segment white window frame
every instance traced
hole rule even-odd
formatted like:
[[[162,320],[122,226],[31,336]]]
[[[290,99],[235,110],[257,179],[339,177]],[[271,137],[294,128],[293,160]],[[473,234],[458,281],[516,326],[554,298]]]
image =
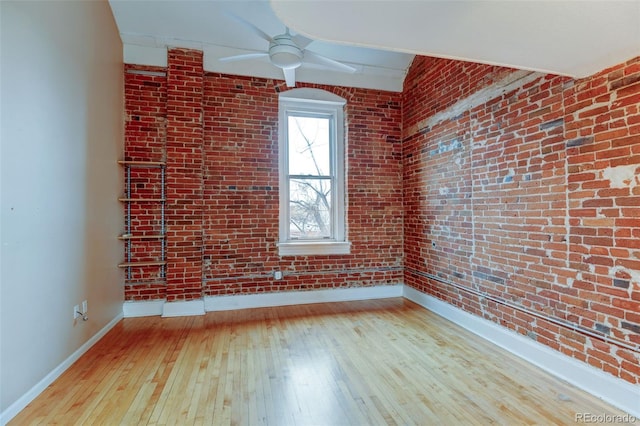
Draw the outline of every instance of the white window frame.
[[[279,237],[278,248],[280,256],[349,254],[351,245],[347,240],[346,217],[345,137],[344,120],[344,107],[346,100],[329,92],[318,89],[303,88],[289,90],[279,95],[279,208]],[[333,238],[317,239],[290,239],[289,203],[288,144],[288,116],[292,113],[320,114],[331,117],[331,135],[330,148],[332,167],[332,212]]]

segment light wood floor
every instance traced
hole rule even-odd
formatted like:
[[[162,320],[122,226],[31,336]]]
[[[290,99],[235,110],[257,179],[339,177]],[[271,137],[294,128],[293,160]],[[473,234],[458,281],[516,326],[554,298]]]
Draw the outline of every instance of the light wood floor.
[[[172,318],[147,317],[123,320],[13,420],[10,425],[50,424],[119,425],[468,425],[575,424],[576,413],[624,414],[599,400],[543,372],[453,324],[404,299],[384,300],[296,306],[211,313],[198,317]]]

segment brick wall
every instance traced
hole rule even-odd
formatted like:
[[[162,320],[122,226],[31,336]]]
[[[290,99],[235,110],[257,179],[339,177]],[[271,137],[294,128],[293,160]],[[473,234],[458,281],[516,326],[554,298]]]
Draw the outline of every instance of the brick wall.
[[[640,58],[586,79],[580,80],[440,59],[416,58],[407,76],[403,98],[403,141],[405,225],[405,284],[502,325],[632,383],[640,382],[640,261]]]
[[[165,69],[132,65],[127,65],[125,71],[125,107],[126,111],[124,156],[126,160],[163,162],[166,158],[167,82]],[[126,299],[164,299],[166,295],[166,281],[160,268],[156,266],[129,268],[125,288]],[[160,203],[131,203],[129,207],[131,220],[131,233],[135,235],[159,235],[162,231],[162,215]],[[159,198],[161,193],[161,168],[131,168],[130,190],[132,197]],[[131,240],[132,259],[143,261],[157,261],[162,258],[161,241],[152,239]]]
[[[282,81],[203,73],[201,52],[175,49],[169,52],[168,69],[126,66],[127,123],[125,155],[127,159],[167,160],[167,278],[160,279],[157,268],[140,268],[126,283],[125,300],[165,299],[186,300],[205,296],[394,284],[402,283],[402,240],[401,95],[392,92],[301,84],[297,87],[312,87],[330,91],[346,99],[348,220],[347,226],[353,252],[346,256],[311,256],[279,257],[276,244],[278,237],[278,160],[277,149],[278,93],[287,89]],[[137,253],[149,259],[157,258],[157,244],[141,242]],[[158,218],[156,210],[140,210],[134,222],[148,225]],[[137,177],[136,188],[144,190],[143,180],[152,178],[142,174]],[[283,271],[284,279],[275,281],[272,273],[277,270]],[[144,231],[143,225],[137,225],[136,231]]]
[[[203,106],[204,84],[202,52],[198,51],[176,49],[168,51],[167,92],[166,180],[166,254],[167,262],[166,275],[167,291],[166,295],[167,301],[199,299],[202,297],[203,201]]]

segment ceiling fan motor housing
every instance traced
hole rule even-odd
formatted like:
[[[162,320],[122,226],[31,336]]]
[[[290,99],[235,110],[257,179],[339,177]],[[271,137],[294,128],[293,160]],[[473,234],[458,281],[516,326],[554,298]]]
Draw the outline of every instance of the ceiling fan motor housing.
[[[302,50],[294,43],[289,34],[284,34],[273,37],[269,47],[269,56],[273,64],[278,67],[284,69],[294,69],[301,66],[304,55]]]

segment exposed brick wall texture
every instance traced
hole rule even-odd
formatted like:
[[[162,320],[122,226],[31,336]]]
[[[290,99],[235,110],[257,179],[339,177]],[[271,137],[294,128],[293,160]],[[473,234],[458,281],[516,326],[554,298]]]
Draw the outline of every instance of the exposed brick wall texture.
[[[125,155],[128,160],[145,161],[164,161],[165,157],[167,103],[167,88],[166,69],[133,65],[125,65],[125,106],[126,110],[125,131]]]
[[[506,327],[629,382],[640,384],[640,353],[630,348],[640,344],[640,58],[582,80],[533,73],[516,88],[459,108],[479,90],[500,81],[512,72],[507,69],[433,58],[416,58],[406,80],[403,95],[403,173],[405,216],[405,284]],[[558,322],[587,331],[582,334],[560,326]],[[607,338],[619,340],[623,345],[605,343]],[[429,121],[437,112],[442,119],[436,122]],[[441,115],[455,106],[456,114]]]
[[[167,70],[127,66],[127,105],[127,159],[144,160],[164,159],[167,163],[167,279],[157,278],[158,268],[141,268],[126,283],[125,300],[166,299],[170,301],[231,294],[388,285],[402,283],[403,246],[402,237],[401,95],[397,93],[306,84],[296,85],[327,90],[346,99],[348,235],[352,245],[351,255],[342,256],[309,256],[279,257],[276,244],[278,239],[278,93],[287,89],[282,81],[232,76],[202,72],[201,52],[177,50],[169,51],[169,65]],[[157,243],[139,243],[141,257],[152,259],[157,256]],[[140,210],[141,217],[133,220],[148,224],[158,217],[152,211]],[[272,273],[277,270],[284,272],[283,280],[275,280]],[[141,71],[152,71],[154,76],[135,74]],[[142,174],[136,178],[138,185],[146,176]],[[140,224],[133,230],[144,231]],[[154,75],[166,71],[166,76]]]
[[[133,65],[125,65],[125,102],[126,108],[124,157],[128,160],[161,162],[166,160],[166,137],[167,91],[166,69]],[[125,287],[125,296],[126,300],[161,299],[166,298],[166,282],[158,266],[129,268]],[[162,231],[162,215],[160,203],[131,203],[129,207],[131,220],[130,231],[133,235],[159,235]],[[161,172],[159,168],[137,168],[131,167],[130,194],[132,198],[161,198]],[[159,261],[162,257],[160,240],[150,239],[130,240],[132,260],[145,261]]]
[[[199,51],[174,49],[168,52],[167,89],[166,181],[166,266],[167,301],[200,299],[202,295],[203,193],[203,97],[204,93],[203,54]]]
[[[277,250],[279,198],[278,187],[278,93],[287,88],[279,81],[212,74],[206,75],[205,116],[205,193],[204,295],[215,295],[368,286],[400,283],[402,279],[402,197],[400,153],[400,94],[370,90],[340,88],[299,83],[296,87],[311,87],[327,90],[347,99],[345,114],[347,133],[347,154],[348,232],[353,251],[347,256],[300,256],[279,258]],[[272,273],[277,270],[283,271],[283,280],[274,280]]]

